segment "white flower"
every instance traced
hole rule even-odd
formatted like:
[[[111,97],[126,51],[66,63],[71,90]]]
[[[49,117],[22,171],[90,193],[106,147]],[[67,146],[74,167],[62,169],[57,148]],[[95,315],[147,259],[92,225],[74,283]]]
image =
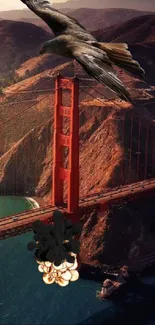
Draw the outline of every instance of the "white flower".
[[[45,262],[41,262],[37,261],[38,265],[39,263],[38,270],[41,272],[45,272],[43,275],[43,280],[46,284],[50,284],[54,283],[54,282],[63,287],[68,285],[70,280],[72,282],[79,279],[79,274],[77,270],[76,270],[78,266],[76,254],[71,253],[71,255],[75,257],[75,259],[74,263],[70,263],[66,261],[65,261],[61,264],[58,266],[56,266],[52,263],[47,261]]]

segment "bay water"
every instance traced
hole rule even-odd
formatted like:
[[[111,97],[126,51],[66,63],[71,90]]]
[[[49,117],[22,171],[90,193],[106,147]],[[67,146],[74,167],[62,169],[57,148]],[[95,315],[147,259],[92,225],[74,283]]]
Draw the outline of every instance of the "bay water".
[[[96,315],[96,324],[103,324],[103,319],[108,318],[110,314],[114,312],[114,307],[112,301],[101,301],[96,298],[96,291],[101,289],[101,283],[97,282],[80,279],[78,281],[71,283],[66,287],[59,287],[57,284],[47,285],[42,281],[42,275],[37,268],[38,266],[33,257],[33,253],[27,250],[27,243],[32,240],[33,233],[30,232],[0,241],[0,324],[28,325],[31,324],[47,324],[51,325],[62,324],[78,324],[82,322],[88,324],[91,317]],[[32,200],[20,197],[0,197],[0,217],[2,217],[17,213],[30,209],[35,208],[37,203]],[[101,312],[103,317],[98,316]]]

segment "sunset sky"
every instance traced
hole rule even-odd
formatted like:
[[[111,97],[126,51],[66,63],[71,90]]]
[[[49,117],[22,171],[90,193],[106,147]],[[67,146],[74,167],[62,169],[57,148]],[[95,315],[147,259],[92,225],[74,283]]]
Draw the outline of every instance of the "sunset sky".
[[[27,7],[19,0],[0,0],[0,11],[6,10],[17,9],[22,9]],[[57,3],[55,2],[65,2],[65,0],[53,0],[55,1],[51,1],[51,3],[53,2]]]

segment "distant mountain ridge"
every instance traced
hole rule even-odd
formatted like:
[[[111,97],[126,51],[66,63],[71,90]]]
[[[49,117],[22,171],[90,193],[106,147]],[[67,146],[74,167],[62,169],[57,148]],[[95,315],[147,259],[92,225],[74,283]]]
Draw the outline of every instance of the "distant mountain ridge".
[[[118,24],[109,28],[103,29],[98,30],[93,32],[93,36],[94,34],[100,41],[104,40],[106,42],[126,42],[130,45],[137,44],[143,44],[151,42],[155,42],[155,14],[150,14],[152,15],[146,15],[138,17],[136,17],[130,20],[123,23]]]
[[[141,16],[148,15],[152,14],[152,12],[139,11],[137,10],[120,8],[104,9],[103,9],[82,8],[75,10],[69,12],[69,16],[70,16],[76,19],[86,28],[92,31],[92,30],[97,29],[101,28],[101,26],[103,26],[102,28],[104,28],[112,26],[116,24],[122,23],[134,18]]]
[[[12,78],[14,74],[14,70],[18,68],[22,63],[31,58],[35,56],[39,55],[39,51],[43,43],[52,36],[46,31],[40,27],[24,22],[5,20],[1,20],[0,23],[0,82],[0,86],[3,85],[3,86],[8,85]],[[3,81],[4,78],[4,83]]]
[[[153,0],[146,1],[144,0],[110,0],[85,0],[69,0],[62,3],[53,3],[53,7],[54,7],[57,9],[72,8],[70,9],[87,8],[103,9],[108,8],[123,8],[134,9],[151,11],[155,11],[155,1]]]
[[[70,16],[76,19],[86,28],[90,30],[101,29],[117,24],[121,22],[122,23],[133,18],[138,16],[152,14],[152,12],[134,10],[132,9],[115,8],[107,9],[99,9],[85,8],[81,8],[74,10],[68,9],[64,9],[60,8],[61,11],[66,13]],[[0,12],[0,19],[7,20],[20,21],[32,23],[38,26],[42,27],[47,30],[50,31],[49,27],[45,24],[43,20],[38,17],[32,12],[26,9],[24,10],[20,10],[6,11]]]

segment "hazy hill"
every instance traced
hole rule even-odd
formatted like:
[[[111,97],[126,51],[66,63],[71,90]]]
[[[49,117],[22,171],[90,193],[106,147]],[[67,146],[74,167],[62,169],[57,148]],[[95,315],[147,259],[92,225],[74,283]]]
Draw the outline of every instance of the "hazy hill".
[[[14,10],[0,11],[0,19],[18,20],[25,19],[33,19],[37,17],[32,11],[26,8],[27,9],[19,10],[21,9],[17,10]],[[62,9],[62,12],[68,12],[70,11],[69,7],[68,9]]]
[[[98,9],[105,8],[125,8],[147,10],[151,11],[155,11],[155,4],[154,0],[149,0],[149,2],[148,2],[144,0],[100,0],[69,0],[62,3],[53,3],[53,5],[56,9],[69,8],[77,9],[80,8],[94,8]]]
[[[148,42],[153,41],[155,40],[155,15],[143,15],[145,16],[136,17],[126,22],[118,24],[109,28],[99,30],[93,33],[94,34],[101,40],[101,39],[107,41],[111,41],[113,40],[119,42],[128,42],[128,44],[132,45],[136,43],[144,43]]]
[[[35,24],[35,25],[40,26],[46,29],[48,29],[48,26],[38,17],[30,10],[26,9],[22,9],[24,10],[16,10],[0,11],[0,20],[9,20],[18,21],[22,21]],[[62,12],[67,13],[71,10],[69,8],[67,9],[62,9]]]
[[[14,69],[16,69],[24,62],[28,59],[35,56],[39,54],[39,50],[42,45],[46,40],[50,38],[49,34],[41,28],[34,25],[23,22],[18,22],[6,20],[2,20],[0,23],[0,69],[1,79],[5,81],[11,77],[14,72]]]
[[[116,9],[115,8],[109,9],[95,9],[85,8],[81,8],[73,11],[70,11],[69,15],[75,18],[85,27],[90,30],[98,29],[102,27],[103,28],[104,28],[117,24],[121,22],[122,23],[135,17],[150,14],[149,12],[140,11],[136,10],[128,9],[120,9],[122,8]]]
[[[67,73],[70,77],[72,70],[70,73],[70,66],[72,69],[72,62],[68,62],[52,69],[47,69],[44,71],[31,77],[21,81],[14,84],[9,87],[5,88],[4,95],[0,96],[0,138],[6,139],[1,144],[0,153],[5,152],[14,144],[22,138],[28,132],[33,128],[46,122],[51,116],[53,108],[54,98],[53,94],[54,82],[54,76],[60,72],[67,76]]]
[[[131,9],[123,9],[119,8],[115,9],[116,8],[108,9],[99,9],[85,8],[81,8],[79,9],[73,10],[69,9],[63,10],[62,8],[62,12],[67,12],[70,16],[75,18],[83,25],[88,29],[93,30],[101,28],[105,28],[118,23],[121,22],[119,21],[123,22],[138,16],[146,14],[151,14],[151,12],[140,11]],[[38,17],[29,10],[25,9],[27,10],[16,10],[10,11],[0,12],[0,19],[7,19],[11,20],[22,21],[32,23],[38,26],[40,26],[49,31],[50,31],[49,27]]]
[[[42,72],[46,70],[47,69],[54,68],[67,61],[66,58],[60,57],[56,55],[50,55],[46,54],[42,56],[35,56],[25,61],[21,64],[19,68],[15,70],[15,75],[19,77],[24,79],[34,75]]]

